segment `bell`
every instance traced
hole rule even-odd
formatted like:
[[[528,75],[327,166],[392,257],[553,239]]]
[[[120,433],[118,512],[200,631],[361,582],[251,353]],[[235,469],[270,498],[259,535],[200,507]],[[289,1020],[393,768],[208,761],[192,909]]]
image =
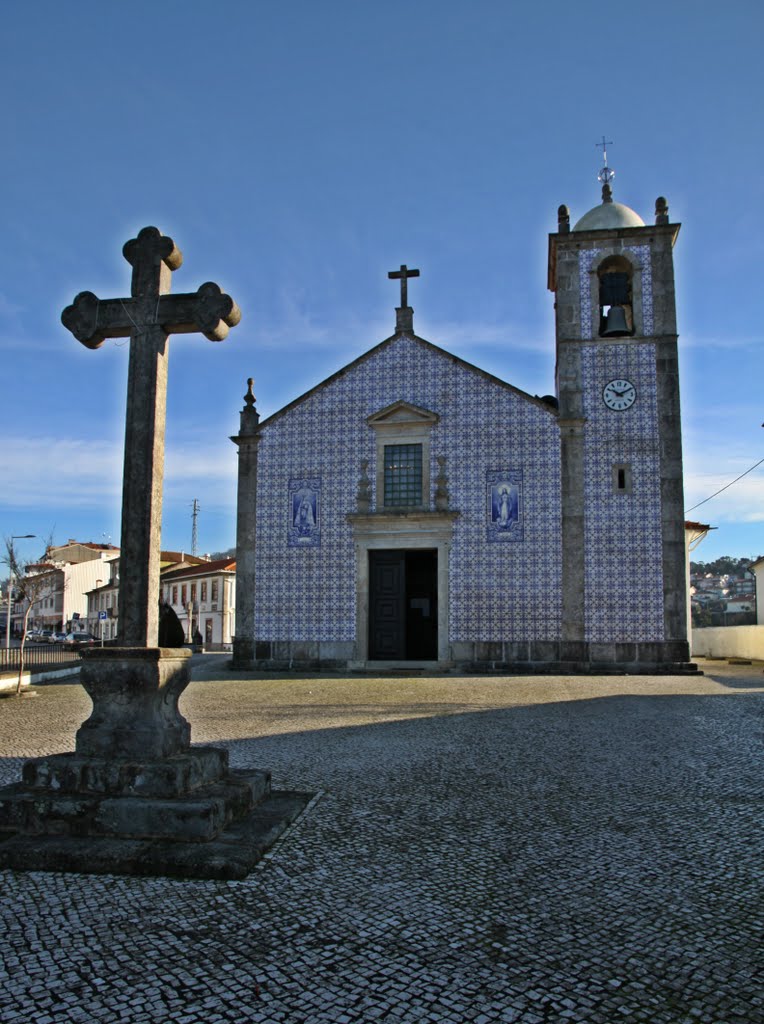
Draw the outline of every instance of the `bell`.
[[[615,337],[627,335],[631,333],[627,321],[624,307],[614,305],[610,307],[607,316],[605,330],[601,332],[601,336],[606,337]]]

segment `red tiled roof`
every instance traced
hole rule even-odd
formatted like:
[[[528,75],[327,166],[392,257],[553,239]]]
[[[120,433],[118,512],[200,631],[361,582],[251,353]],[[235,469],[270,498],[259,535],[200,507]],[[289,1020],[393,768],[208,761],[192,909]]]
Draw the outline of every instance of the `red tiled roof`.
[[[236,568],[236,561],[229,558],[204,563],[199,565],[168,570],[161,574],[161,578],[163,582],[170,580],[179,580],[188,577],[207,575],[228,571],[235,572]]]
[[[160,551],[160,561],[173,562],[186,562],[202,564],[210,564],[207,560],[201,557],[184,552],[172,551]]]
[[[52,544],[50,550],[59,550],[74,546],[79,546],[97,550],[118,550],[117,546],[108,543],[86,542],[77,541],[72,539],[62,544]]]

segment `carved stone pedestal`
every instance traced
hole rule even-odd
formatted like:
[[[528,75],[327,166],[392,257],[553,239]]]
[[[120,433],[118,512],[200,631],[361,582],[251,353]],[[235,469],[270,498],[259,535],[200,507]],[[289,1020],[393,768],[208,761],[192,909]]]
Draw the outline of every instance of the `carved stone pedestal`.
[[[269,771],[231,771],[226,750],[212,747],[190,748],[190,726],[178,710],[178,700],[190,680],[190,651],[158,648],[117,648],[86,652],[81,680],[93,702],[93,713],[77,732],[76,751],[27,761],[22,768],[22,782],[0,790],[0,837],[0,866],[29,870],[49,870],[232,879],[245,877],[269,846],[306,805],[311,794],[272,792]]]

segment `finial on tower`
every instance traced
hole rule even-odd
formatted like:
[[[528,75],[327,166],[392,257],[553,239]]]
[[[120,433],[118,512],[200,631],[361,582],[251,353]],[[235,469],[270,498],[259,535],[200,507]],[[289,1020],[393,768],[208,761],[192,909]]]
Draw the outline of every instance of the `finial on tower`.
[[[598,179],[602,184],[602,197],[603,203],[612,203],[612,189],[610,184],[615,176],[615,171],[608,166],[607,149],[607,145],[613,145],[612,141],[607,141],[603,134],[601,143],[595,144],[595,148],[603,148],[603,166],[598,174]]]
[[[558,233],[570,233],[570,212],[568,207],[563,204],[558,207]]]
[[[240,435],[253,434],[257,432],[259,421],[259,415],[255,406],[256,399],[253,392],[253,386],[254,382],[253,378],[248,378],[247,383],[248,387],[244,399],[245,405],[240,414]]]
[[[660,196],[656,199],[655,208],[655,224],[665,224],[669,223],[669,210],[667,201],[664,197]]]

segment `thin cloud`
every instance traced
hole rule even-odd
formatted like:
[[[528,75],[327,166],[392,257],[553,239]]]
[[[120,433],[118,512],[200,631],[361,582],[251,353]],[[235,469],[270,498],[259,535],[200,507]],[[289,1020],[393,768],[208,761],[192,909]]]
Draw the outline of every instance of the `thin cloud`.
[[[293,307],[286,316],[273,325],[259,325],[254,331],[257,344],[264,349],[298,351],[304,348],[364,351],[394,333],[394,320],[390,316],[374,320],[346,316],[339,322],[320,323],[312,316]],[[415,314],[415,330],[417,334],[448,350],[464,352],[481,348],[496,348],[512,352],[553,353],[555,338],[524,331],[514,324],[477,322],[471,323],[441,322]]]
[[[15,303],[4,293],[0,292],[0,318],[14,318],[19,316],[25,310],[24,306]]]
[[[680,346],[688,349],[699,350],[704,350],[708,349],[716,351],[723,350],[759,350],[764,340],[761,336],[740,336],[732,332],[728,335],[718,336],[704,336],[692,333],[686,334],[680,334]]]
[[[123,451],[120,443],[71,438],[67,439],[39,437],[18,440],[4,450],[0,458],[0,504],[7,507],[47,506],[51,508],[81,508],[120,501],[122,486]],[[187,493],[192,497],[214,496],[216,504],[226,505],[229,491],[236,485],[236,453],[231,445],[231,458],[225,458],[221,441],[206,444],[168,445],[165,451],[165,494]]]
[[[713,498],[709,497],[731,482],[739,472],[744,472],[747,466],[741,466],[739,471],[727,468],[722,472],[686,472],[684,481],[685,508],[689,510],[689,517],[707,522],[764,522],[764,467],[760,467]]]
[[[436,344],[450,350],[468,351],[474,348],[497,347],[509,353],[520,351],[549,354],[554,352],[554,336],[539,337],[531,332],[525,332],[513,324],[489,323],[480,322],[472,324],[433,321],[431,327],[428,322],[422,329],[422,334]]]
[[[3,482],[0,497],[3,505],[15,507],[35,504],[51,506],[85,507],[112,499],[121,492],[122,452],[112,443],[97,440],[39,437],[16,439],[6,447],[0,456],[0,478]]]

